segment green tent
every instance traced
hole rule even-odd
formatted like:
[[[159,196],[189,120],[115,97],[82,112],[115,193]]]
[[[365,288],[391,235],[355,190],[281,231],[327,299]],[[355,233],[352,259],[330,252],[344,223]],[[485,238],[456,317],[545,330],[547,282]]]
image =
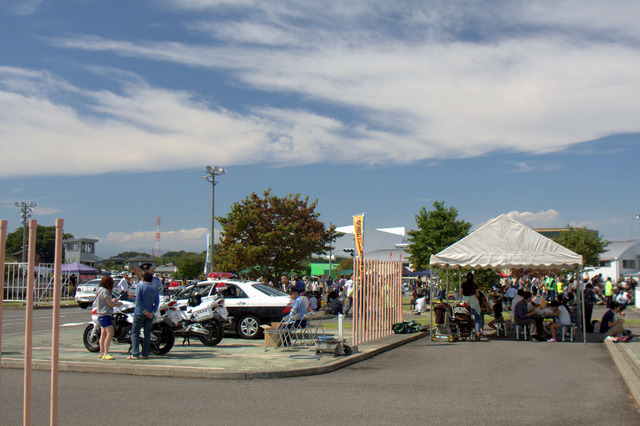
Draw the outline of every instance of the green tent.
[[[309,263],[310,271],[310,276],[329,276],[329,263]],[[339,265],[335,263],[331,265],[331,269],[335,272],[336,269]]]

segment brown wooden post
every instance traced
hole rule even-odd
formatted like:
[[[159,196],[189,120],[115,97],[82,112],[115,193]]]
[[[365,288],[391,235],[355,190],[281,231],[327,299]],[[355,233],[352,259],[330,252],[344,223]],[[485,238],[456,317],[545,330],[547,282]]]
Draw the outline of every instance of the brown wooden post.
[[[61,295],[62,253],[63,227],[64,223],[63,219],[56,219],[55,232],[55,245],[54,278],[53,308],[52,331],[51,378],[50,424],[53,426],[57,425],[58,405],[58,389],[59,357],[59,340]]]

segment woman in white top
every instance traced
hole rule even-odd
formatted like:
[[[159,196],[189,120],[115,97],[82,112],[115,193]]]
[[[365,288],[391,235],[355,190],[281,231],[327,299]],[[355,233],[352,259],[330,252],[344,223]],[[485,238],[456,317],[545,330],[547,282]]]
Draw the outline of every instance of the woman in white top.
[[[550,325],[550,329],[552,337],[547,341],[552,342],[557,342],[557,329],[565,325],[571,324],[570,315],[565,306],[561,305],[555,300],[549,303],[549,305],[551,308],[551,312],[546,314],[549,316],[553,316],[557,317],[556,322]]]
[[[111,297],[111,293],[115,282],[111,276],[104,276],[101,281],[94,303],[98,317],[98,321],[101,327],[101,331],[99,343],[100,349],[100,359],[111,360],[115,358],[108,353],[111,341],[114,335],[114,331],[112,323],[113,307],[118,306],[122,304]]]

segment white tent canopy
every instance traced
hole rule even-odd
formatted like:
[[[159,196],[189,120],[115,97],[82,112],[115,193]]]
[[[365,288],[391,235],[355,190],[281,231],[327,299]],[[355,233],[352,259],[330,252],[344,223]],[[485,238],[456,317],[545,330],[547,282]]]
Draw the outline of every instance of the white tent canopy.
[[[429,262],[433,266],[445,266],[458,269],[516,269],[520,268],[529,269],[576,269],[582,266],[583,262],[582,256],[577,254],[509,217],[504,214],[489,221],[483,226],[464,238],[431,257]]]

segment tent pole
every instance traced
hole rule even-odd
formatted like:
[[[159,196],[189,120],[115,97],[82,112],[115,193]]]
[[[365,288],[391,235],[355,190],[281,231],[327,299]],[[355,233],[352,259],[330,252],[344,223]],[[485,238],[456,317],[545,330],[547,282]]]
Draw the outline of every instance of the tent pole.
[[[430,342],[433,341],[432,337],[434,332],[433,327],[433,284],[438,281],[433,279],[434,275],[430,267],[429,272],[428,282],[430,305],[430,322],[429,326],[430,334]],[[436,275],[438,274],[441,268],[436,270]]]
[[[449,302],[448,301],[448,297],[449,279],[449,268],[447,268],[446,273],[446,284],[445,301]]]
[[[582,320],[583,338],[583,342],[585,346],[587,345],[586,334],[586,316],[584,298],[583,272],[582,266],[580,269],[577,287],[581,288],[579,292],[580,296],[580,304],[582,312]]]

